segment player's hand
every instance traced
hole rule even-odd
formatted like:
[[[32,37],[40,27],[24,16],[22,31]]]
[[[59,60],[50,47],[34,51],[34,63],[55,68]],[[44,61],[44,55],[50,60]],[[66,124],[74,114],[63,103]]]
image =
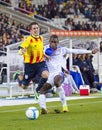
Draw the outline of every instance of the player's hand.
[[[68,70],[64,70],[64,71],[66,74],[70,74],[70,72]]]
[[[96,53],[100,51],[98,50],[100,49],[96,48],[92,50],[92,54],[96,54]]]
[[[47,61],[51,60],[50,56],[49,56],[45,54],[44,55]]]
[[[18,52],[19,55],[23,55],[26,51],[25,47],[24,49],[20,49]]]
[[[23,55],[26,51],[26,48],[23,48],[22,51]]]

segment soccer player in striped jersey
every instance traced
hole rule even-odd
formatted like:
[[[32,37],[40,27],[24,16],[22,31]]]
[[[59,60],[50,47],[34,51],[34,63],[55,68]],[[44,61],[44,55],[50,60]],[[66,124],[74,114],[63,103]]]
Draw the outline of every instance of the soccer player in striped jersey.
[[[48,58],[48,57],[45,53],[44,55],[44,50],[43,50],[44,48],[43,37],[39,35],[40,29],[39,25],[37,24],[39,23],[34,22],[30,24],[30,34],[31,32],[30,36],[29,36],[23,41],[19,47],[19,52],[17,52],[21,55],[23,55],[24,59],[24,74],[21,88],[26,89],[29,85],[30,81],[33,80],[34,76],[35,78],[37,74],[38,75],[42,78],[39,81],[38,86],[39,88],[43,86],[43,84],[47,81],[49,74],[47,66],[45,62],[45,57]]]

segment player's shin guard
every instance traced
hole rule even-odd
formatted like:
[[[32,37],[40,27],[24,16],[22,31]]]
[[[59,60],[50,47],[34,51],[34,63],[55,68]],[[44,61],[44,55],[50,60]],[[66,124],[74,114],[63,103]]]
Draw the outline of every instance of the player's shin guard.
[[[46,102],[46,98],[44,94],[40,94],[39,99],[39,105],[41,109],[41,114],[47,114]]]
[[[37,86],[36,90],[38,93],[45,82],[46,84],[47,78],[41,78],[39,82],[38,87]]]
[[[65,94],[64,90],[62,86],[61,86],[57,88],[57,92],[59,95],[60,99],[62,103],[62,106],[67,106],[67,104]]]

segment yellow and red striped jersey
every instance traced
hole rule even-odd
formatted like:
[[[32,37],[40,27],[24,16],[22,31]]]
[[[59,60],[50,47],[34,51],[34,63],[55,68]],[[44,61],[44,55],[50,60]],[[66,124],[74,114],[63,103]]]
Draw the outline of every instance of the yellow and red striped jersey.
[[[23,41],[21,45],[19,46],[23,48],[24,48],[28,49],[27,50],[24,55],[24,63],[31,63],[29,64],[38,63],[44,61],[44,53],[43,49],[44,49],[43,37],[41,36],[38,37],[40,38],[36,38],[32,36],[28,36],[25,41]]]

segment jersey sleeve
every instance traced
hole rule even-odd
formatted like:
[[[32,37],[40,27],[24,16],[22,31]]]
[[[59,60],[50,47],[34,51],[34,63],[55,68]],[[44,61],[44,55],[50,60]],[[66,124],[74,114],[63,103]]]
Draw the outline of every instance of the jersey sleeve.
[[[22,48],[28,48],[30,42],[29,41],[29,37],[23,41],[20,46]]]
[[[72,53],[79,54],[83,54],[92,53],[92,51],[84,49],[73,49],[65,47],[64,46],[64,51],[66,51],[66,54],[71,54]]]
[[[71,54],[72,52],[72,50],[68,49],[70,48],[65,47],[64,46],[62,50],[64,51],[62,51],[63,55],[66,54]]]

